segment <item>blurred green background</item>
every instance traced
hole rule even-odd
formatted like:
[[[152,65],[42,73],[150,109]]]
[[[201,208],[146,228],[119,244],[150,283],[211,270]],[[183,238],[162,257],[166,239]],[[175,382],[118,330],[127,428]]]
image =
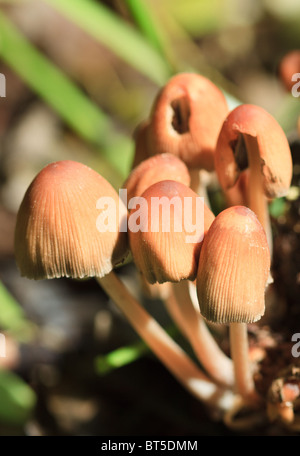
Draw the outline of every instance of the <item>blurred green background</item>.
[[[128,175],[134,154],[133,132],[137,125],[148,116],[157,91],[173,74],[183,71],[195,71],[208,77],[223,90],[231,108],[242,102],[257,104],[268,110],[281,124],[291,142],[296,141],[296,124],[300,110],[299,101],[286,92],[278,78],[278,64],[285,53],[300,46],[300,2],[295,0],[56,0],[0,0],[0,72],[6,77],[6,98],[0,98],[0,280],[0,331],[6,335],[8,357],[0,359],[0,417],[0,435],[13,434],[40,435],[85,433],[99,435],[152,433],[180,433],[221,434],[227,432],[222,426],[208,420],[203,409],[185,395],[162,368],[150,359],[150,367],[144,359],[105,378],[94,376],[94,361],[98,355],[128,344],[127,351],[121,354],[121,365],[147,351],[139,342],[131,347],[137,338],[114,307],[92,282],[55,281],[48,283],[34,283],[19,277],[14,261],[13,234],[16,213],[28,185],[39,170],[49,162],[64,159],[78,160],[94,168],[118,188]],[[286,208],[286,200],[277,200],[271,208],[274,218],[282,217]],[[160,303],[146,303],[165,325],[169,323],[166,315],[161,315]],[[129,265],[123,274],[129,286],[135,291],[135,276]],[[293,182],[292,201],[299,199],[299,180]],[[155,364],[159,377],[147,382]],[[141,401],[140,396],[147,388],[152,390],[150,397]],[[200,431],[198,424],[204,422],[204,427]],[[200,420],[195,424],[191,417]]]

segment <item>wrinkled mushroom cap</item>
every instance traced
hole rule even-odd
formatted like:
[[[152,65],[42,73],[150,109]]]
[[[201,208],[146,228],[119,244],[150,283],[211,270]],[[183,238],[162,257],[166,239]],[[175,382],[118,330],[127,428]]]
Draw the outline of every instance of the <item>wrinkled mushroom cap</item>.
[[[265,311],[265,301],[264,296],[270,268],[270,254],[265,233],[255,214],[249,209],[243,206],[236,206],[223,210],[214,220],[204,239],[201,251],[197,276],[197,292],[201,313],[206,319],[216,323],[228,323],[239,322],[250,323],[259,320]]]
[[[146,203],[142,208],[138,207],[131,210],[129,218],[129,237],[132,254],[137,267],[149,283],[179,282],[184,279],[195,280],[200,250],[203,238],[214,217],[213,213],[209,210],[200,197],[188,187],[181,183],[169,180],[152,184],[141,196]],[[184,208],[181,212],[173,209],[171,202],[180,204],[183,209],[186,203],[188,216],[192,223],[196,223],[196,212],[198,211],[199,226],[197,226],[197,232],[191,233],[184,221]],[[132,231],[131,226],[132,217],[139,215],[140,220],[145,220],[145,230]],[[163,207],[158,218],[152,211],[158,200],[163,203]],[[192,242],[187,242],[187,236],[196,235]],[[189,198],[191,206],[185,202],[183,198]],[[152,225],[152,221],[157,222],[156,229]],[[163,220],[170,220],[168,227]],[[198,198],[199,205],[195,204]],[[163,218],[162,214],[166,215],[166,219]],[[200,226],[203,221],[203,227]]]
[[[154,102],[147,134],[148,139],[147,143],[150,154],[171,153],[182,159],[189,168],[201,168],[211,172],[215,166],[213,157],[218,135],[223,122],[228,112],[227,102],[222,92],[208,79],[200,75],[192,73],[180,73],[171,78],[167,84],[161,89]]]
[[[149,158],[143,161],[133,169],[125,182],[123,186],[127,191],[127,196],[128,200],[136,196],[141,196],[144,191],[154,183],[164,180],[172,180],[180,182],[187,186],[190,186],[190,174],[185,164],[177,157],[171,154],[160,154]]]
[[[266,111],[262,108],[258,106],[245,104],[239,106],[232,111],[225,120],[219,135],[215,156],[215,167],[221,187],[226,190],[234,186],[240,174],[248,165],[247,151],[243,136],[248,135],[256,139],[261,163],[261,172],[263,180],[264,190],[267,197],[271,198],[283,196],[286,194],[290,186],[292,175],[292,161],[290,148],[285,134],[278,122]]]
[[[18,212],[15,233],[15,251],[16,261],[22,275],[32,279],[58,278],[63,276],[77,278],[97,276],[102,277],[110,272],[115,265],[123,260],[127,253],[127,244],[126,233],[120,233],[117,225],[114,232],[100,232],[97,228],[97,219],[101,212],[96,206],[100,197],[110,197],[116,208],[116,219],[118,225],[119,206],[120,204],[120,219],[127,218],[127,210],[110,184],[100,175],[90,168],[80,163],[72,161],[59,161],[48,165],[38,174],[29,187],[24,197]]]

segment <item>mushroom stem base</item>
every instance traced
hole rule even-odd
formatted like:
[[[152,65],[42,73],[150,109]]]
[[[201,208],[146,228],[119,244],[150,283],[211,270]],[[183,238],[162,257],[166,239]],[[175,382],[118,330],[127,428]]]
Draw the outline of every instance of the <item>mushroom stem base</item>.
[[[236,383],[236,392],[245,398],[254,395],[254,383],[250,365],[248,344],[247,323],[230,323],[230,342],[231,354],[234,364],[235,375]]]
[[[196,309],[191,299],[189,288],[189,283],[186,279],[180,282],[172,284],[172,291],[166,304],[170,314],[181,331],[189,341],[198,359],[208,374],[216,381],[231,388],[234,384],[234,370],[232,360],[226,356],[217,343],[207,326],[199,310]]]
[[[232,404],[233,398],[232,392],[219,387],[206,376],[202,371],[187,355],[156,321],[145,310],[127,289],[123,283],[115,273],[112,272],[102,278],[97,278],[98,282],[105,291],[118,306],[127,318],[135,330],[164,365],[187,390],[203,402],[217,407],[221,410],[229,409]]]

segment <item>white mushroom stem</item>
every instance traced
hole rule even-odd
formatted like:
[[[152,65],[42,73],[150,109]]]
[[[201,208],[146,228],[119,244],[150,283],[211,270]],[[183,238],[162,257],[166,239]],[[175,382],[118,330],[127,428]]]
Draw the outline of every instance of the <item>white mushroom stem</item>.
[[[114,272],[112,272],[102,278],[97,278],[98,282],[105,291],[118,306],[127,318],[135,330],[164,365],[186,389],[196,397],[207,404],[213,405],[224,410],[232,407],[232,394],[231,392],[219,387],[206,376],[202,371],[175,342],[158,323],[155,319],[152,318],[126,288],[122,281],[118,278]]]
[[[246,323],[230,323],[230,340],[231,356],[233,360],[235,372],[236,386],[236,392],[245,398],[254,395],[255,390],[254,385],[253,375],[252,375],[249,357],[248,336]]]
[[[186,279],[178,283],[173,283],[173,289],[170,294],[169,298],[165,300],[168,311],[181,331],[189,341],[198,359],[208,374],[216,381],[231,388],[234,384],[234,370],[232,360],[228,358],[220,348],[207,326],[199,311],[196,310],[190,296],[189,288],[189,284]]]
[[[245,133],[244,137],[248,155],[249,172],[248,193],[248,207],[256,214],[266,233],[271,256],[273,248],[272,233],[269,213],[268,208],[268,204],[263,185],[262,169],[262,165],[257,142],[257,138],[246,134]]]
[[[207,206],[211,210],[211,206],[207,190],[207,182],[206,183],[205,180],[203,170],[195,169],[189,169],[189,171],[191,179],[190,188],[199,196],[204,198],[204,202]]]

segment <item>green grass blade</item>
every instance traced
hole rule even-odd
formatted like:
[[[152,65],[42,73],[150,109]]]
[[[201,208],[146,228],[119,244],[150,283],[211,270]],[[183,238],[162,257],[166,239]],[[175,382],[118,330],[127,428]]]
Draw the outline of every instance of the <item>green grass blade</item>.
[[[151,352],[147,344],[142,340],[138,340],[137,342],[119,348],[108,353],[104,355],[100,355],[95,358],[95,368],[96,372],[100,375],[105,375],[116,369],[120,368],[133,362],[136,361],[145,355],[151,353]],[[167,329],[167,333],[173,338],[178,335],[178,331],[176,327],[172,326]]]
[[[33,390],[19,377],[10,371],[0,370],[0,420],[5,423],[13,425],[20,425],[24,424],[31,414],[36,402],[36,396]]]
[[[37,50],[21,35],[13,24],[0,12],[0,55],[32,89],[36,92],[54,109],[60,114],[62,118],[84,138],[93,143],[100,144],[102,139],[100,139],[107,129],[108,123],[106,118],[100,111],[97,106],[84,96],[82,92],[54,65]]]
[[[164,0],[164,5],[180,25],[192,35],[197,37],[216,32],[226,26],[231,16],[230,6],[230,2],[225,2],[222,0],[209,0],[211,1],[203,0]]]
[[[95,360],[95,367],[96,371],[99,375],[103,375],[107,374],[113,370],[121,367],[131,363],[137,360],[149,351],[147,345],[142,341],[138,341],[137,343],[123,347],[121,347],[105,355],[97,356]]]
[[[136,23],[139,27],[143,34],[148,40],[162,55],[165,53],[163,41],[164,41],[162,31],[150,7],[149,6],[149,2],[145,2],[144,0],[126,0],[127,5]]]
[[[146,0],[126,0],[128,8],[135,22],[145,37],[152,45],[161,54],[172,70],[172,73],[176,73],[180,67],[169,36],[165,26],[156,10],[154,10],[153,3]]]
[[[33,334],[34,325],[26,318],[24,311],[21,306],[16,300],[9,292],[4,285],[0,281],[0,328],[6,331],[10,332],[19,340],[28,340]]]
[[[100,149],[105,159],[124,175],[126,175],[132,155],[132,147],[130,139],[126,136],[116,132],[111,119],[104,114],[98,106],[87,97],[83,93],[70,79],[40,52],[25,38],[7,18],[4,14],[0,12],[0,56],[53,110],[83,139]],[[9,94],[9,81],[7,90]]]
[[[145,38],[132,27],[103,5],[92,0],[46,0],[47,3],[55,8],[80,27],[141,73],[156,83],[160,85],[164,83],[170,75],[170,70],[167,64],[158,52],[149,44]]]

